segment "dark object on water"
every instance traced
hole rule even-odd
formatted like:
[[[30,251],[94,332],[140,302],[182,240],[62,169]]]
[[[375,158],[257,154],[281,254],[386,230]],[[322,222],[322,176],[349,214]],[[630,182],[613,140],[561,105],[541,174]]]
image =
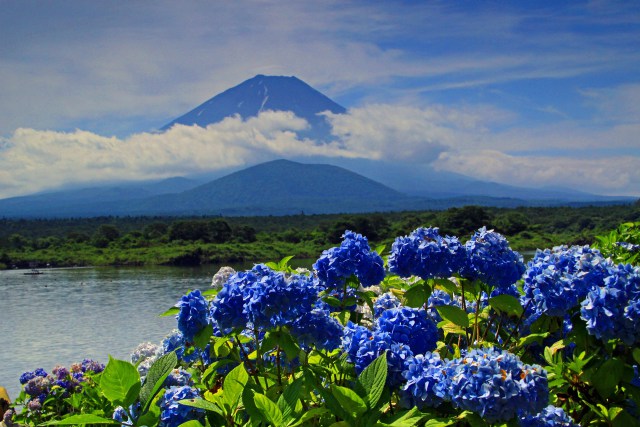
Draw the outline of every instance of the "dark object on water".
[[[36,269],[32,269],[31,271],[23,273],[25,275],[37,275],[44,274],[43,272]]]

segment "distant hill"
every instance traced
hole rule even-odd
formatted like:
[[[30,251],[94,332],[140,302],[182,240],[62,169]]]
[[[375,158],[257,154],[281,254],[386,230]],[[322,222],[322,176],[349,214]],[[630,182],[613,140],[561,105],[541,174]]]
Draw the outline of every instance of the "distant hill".
[[[330,137],[330,127],[324,117],[317,114],[327,111],[338,114],[343,114],[347,110],[301,80],[295,77],[258,75],[217,95],[183,115],[175,119],[161,128],[163,132],[176,124],[206,126],[210,124],[219,122],[230,116],[238,115],[244,119],[257,116],[261,111],[271,110],[276,111],[292,111],[296,116],[306,119],[312,128],[301,134],[303,136],[324,141]]]

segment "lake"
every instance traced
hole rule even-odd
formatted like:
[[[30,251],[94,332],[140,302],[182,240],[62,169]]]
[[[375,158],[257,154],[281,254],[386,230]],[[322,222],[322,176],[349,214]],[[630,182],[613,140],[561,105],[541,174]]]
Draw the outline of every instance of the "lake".
[[[33,276],[25,275],[25,270],[0,271],[0,370],[0,385],[6,387],[12,400],[16,398],[20,390],[19,377],[23,372],[42,367],[49,373],[56,364],[69,365],[88,357],[106,364],[110,353],[113,357],[128,360],[129,354],[139,343],[147,341],[158,343],[176,326],[175,318],[157,316],[177,302],[188,289],[206,289],[219,266],[210,265],[199,267],[122,267],[55,269],[40,270],[45,274]]]

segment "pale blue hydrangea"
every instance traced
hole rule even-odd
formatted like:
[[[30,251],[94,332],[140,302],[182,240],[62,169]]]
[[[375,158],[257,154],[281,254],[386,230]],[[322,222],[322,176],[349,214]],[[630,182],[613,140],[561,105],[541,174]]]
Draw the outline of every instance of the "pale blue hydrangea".
[[[159,427],[177,427],[186,422],[192,420],[197,420],[204,424],[205,411],[202,409],[179,404],[178,402],[182,400],[195,398],[199,396],[198,390],[189,386],[184,386],[180,387],[172,387],[166,390],[162,397],[157,403],[161,410]]]
[[[179,309],[179,312],[176,316],[178,323],[178,328],[183,335],[186,341],[192,342],[196,334],[208,325],[209,306],[207,301],[202,295],[200,291],[196,289],[188,294],[183,296],[176,305]]]
[[[525,415],[520,417],[519,424],[522,427],[579,427],[579,425],[572,420],[564,411],[563,409],[552,405],[549,405],[539,413],[534,415]]]
[[[160,350],[159,346],[150,342],[143,342],[138,345],[133,351],[130,356],[131,363],[135,364],[149,358],[156,358],[160,354]]]
[[[466,264],[462,270],[463,275],[471,279],[477,279],[492,287],[501,288],[508,288],[520,279],[525,270],[522,256],[517,252],[511,249],[506,239],[500,234],[483,227],[477,231],[465,245],[467,256]]]
[[[172,370],[165,380],[163,387],[168,388],[174,386],[193,386],[193,382],[191,374],[187,371],[182,368],[177,368]]]
[[[466,257],[465,248],[456,237],[440,236],[438,227],[431,228],[418,228],[409,235],[395,239],[389,257],[389,271],[403,277],[418,276],[424,279],[430,278],[449,277],[454,273],[458,273],[465,263]]]
[[[401,398],[404,406],[409,408],[416,406],[421,409],[428,407],[436,407],[446,400],[449,400],[448,393],[449,389],[446,364],[440,357],[438,353],[427,352],[424,355],[418,354],[407,359],[405,363],[405,369],[402,374],[406,381],[401,392]]]
[[[378,297],[375,301],[373,305],[374,309],[374,318],[378,318],[385,310],[399,307],[401,304],[400,300],[391,293],[389,292]]]
[[[460,358],[447,363],[451,370],[448,395],[454,406],[464,410],[469,410],[478,414],[486,421],[490,423],[506,422],[514,418],[519,414],[540,413],[548,404],[549,397],[546,371],[537,365],[526,365],[521,362],[518,357],[504,350],[486,349],[473,349]]]
[[[313,267],[322,285],[328,288],[342,288],[348,277],[355,276],[363,287],[378,285],[385,277],[384,262],[377,252],[371,250],[366,237],[351,231],[346,231],[343,236],[343,241],[339,247],[334,247],[324,251]]]
[[[587,322],[587,331],[600,339],[607,340],[618,338],[628,345],[633,345],[640,340],[640,267],[635,267],[629,264],[621,265],[610,268],[602,286],[592,288],[581,305],[581,318]]]

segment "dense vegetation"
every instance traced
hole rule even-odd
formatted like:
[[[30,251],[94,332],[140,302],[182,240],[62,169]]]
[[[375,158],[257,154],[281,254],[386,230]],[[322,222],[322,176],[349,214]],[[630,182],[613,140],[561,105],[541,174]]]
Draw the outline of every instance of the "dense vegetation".
[[[177,328],[159,344],[141,343],[126,361],[110,357],[106,365],[90,360],[46,372],[41,366],[21,375],[22,392],[3,418],[7,427],[50,425],[106,425],[140,427],[269,427],[448,427],[574,427],[585,426],[640,427],[640,268],[635,263],[640,252],[640,222],[626,224],[598,239],[599,250],[589,246],[562,246],[537,252],[527,265],[501,234],[480,227],[465,243],[454,236],[441,236],[436,228],[419,228],[395,240],[390,248],[371,248],[365,236],[347,230],[338,245],[323,251],[310,272],[291,269],[286,258],[279,263],[256,264],[251,270],[237,272],[224,267],[213,278],[211,289],[190,291],[163,315],[176,317]]]
[[[404,235],[419,226],[438,226],[443,234],[465,236],[484,225],[506,235],[515,249],[522,250],[549,247],[559,244],[584,244],[592,241],[596,235],[605,233],[622,223],[640,220],[640,202],[630,205],[619,205],[575,208],[569,207],[527,207],[511,209],[470,206],[439,211],[402,212],[367,214],[274,216],[264,217],[111,217],[33,220],[0,219],[0,268],[40,266],[172,264],[176,265],[254,261],[269,259],[279,259],[290,254],[298,258],[312,258],[328,245],[337,243],[346,228],[364,234],[375,244],[390,243],[395,236]]]

